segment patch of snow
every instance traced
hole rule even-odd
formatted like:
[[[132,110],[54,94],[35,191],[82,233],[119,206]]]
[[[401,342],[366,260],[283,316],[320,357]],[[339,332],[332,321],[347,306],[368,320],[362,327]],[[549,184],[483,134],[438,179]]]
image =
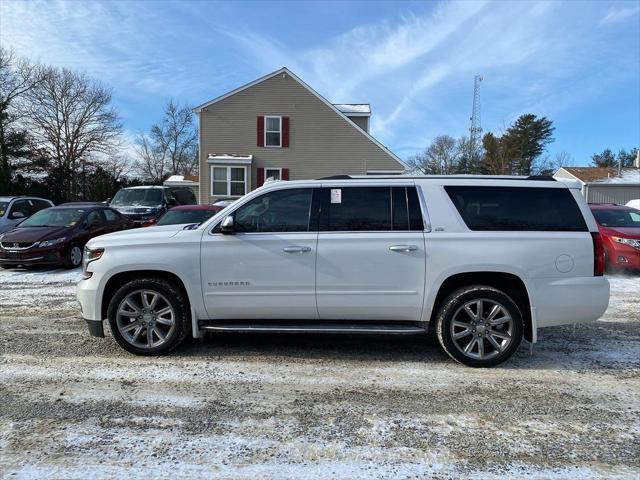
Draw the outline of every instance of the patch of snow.
[[[640,184],[640,169],[623,169],[620,175],[610,177],[596,180],[591,183],[611,183]]]
[[[28,284],[39,284],[43,285],[47,284],[64,283],[76,283],[82,279],[82,269],[80,268],[70,270],[58,268],[54,269],[29,269],[17,268],[6,270],[0,269],[0,285],[13,283]]]
[[[334,106],[341,112],[345,114],[353,113],[366,114],[371,114],[370,104],[334,104]]]

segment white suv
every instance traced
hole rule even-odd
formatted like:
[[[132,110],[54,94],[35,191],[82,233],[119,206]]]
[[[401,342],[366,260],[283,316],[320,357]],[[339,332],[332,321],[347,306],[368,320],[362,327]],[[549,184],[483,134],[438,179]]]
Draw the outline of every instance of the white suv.
[[[78,286],[78,297],[91,334],[103,337],[103,319],[108,319],[113,336],[124,349],[137,354],[161,354],[173,350],[190,334],[197,338],[209,331],[259,331],[423,334],[433,327],[443,348],[452,358],[470,366],[493,366],[511,357],[523,338],[535,343],[537,328],[596,320],[607,309],[610,285],[603,275],[604,252],[595,221],[579,190],[550,178],[486,177],[394,177],[334,177],[312,181],[271,182],[243,197],[198,227],[173,226],[131,230],[94,238],[86,247],[84,277]]]

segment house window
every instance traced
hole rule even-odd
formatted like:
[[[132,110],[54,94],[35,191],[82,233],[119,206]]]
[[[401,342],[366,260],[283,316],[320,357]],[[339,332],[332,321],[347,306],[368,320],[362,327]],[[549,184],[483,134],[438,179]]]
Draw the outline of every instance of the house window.
[[[267,147],[281,147],[282,117],[276,116],[265,116],[265,138],[264,145]]]
[[[246,167],[227,167],[211,166],[211,196],[217,196],[238,197],[246,194]]]
[[[282,169],[280,168],[265,168],[265,179],[267,179],[271,178],[274,180],[281,180],[282,178],[282,174],[281,176]]]

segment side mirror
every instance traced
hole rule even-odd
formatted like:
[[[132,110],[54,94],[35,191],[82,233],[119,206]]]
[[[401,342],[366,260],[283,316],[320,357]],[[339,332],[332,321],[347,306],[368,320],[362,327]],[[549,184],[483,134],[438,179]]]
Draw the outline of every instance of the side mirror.
[[[169,207],[173,207],[178,205],[177,200],[174,198],[169,198],[167,202],[167,204]]]
[[[111,198],[108,198],[103,202],[107,205],[109,205],[111,201]]]
[[[220,229],[221,233],[226,234],[232,234],[235,232],[234,221],[233,216],[229,215],[229,216],[225,217],[222,222],[220,226]]]

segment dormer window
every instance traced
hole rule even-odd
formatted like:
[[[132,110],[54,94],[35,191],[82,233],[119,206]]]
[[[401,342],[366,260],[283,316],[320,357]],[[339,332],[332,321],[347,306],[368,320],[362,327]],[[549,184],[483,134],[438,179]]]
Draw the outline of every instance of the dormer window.
[[[278,116],[265,116],[265,132],[264,145],[267,147],[282,147],[282,117]]]

